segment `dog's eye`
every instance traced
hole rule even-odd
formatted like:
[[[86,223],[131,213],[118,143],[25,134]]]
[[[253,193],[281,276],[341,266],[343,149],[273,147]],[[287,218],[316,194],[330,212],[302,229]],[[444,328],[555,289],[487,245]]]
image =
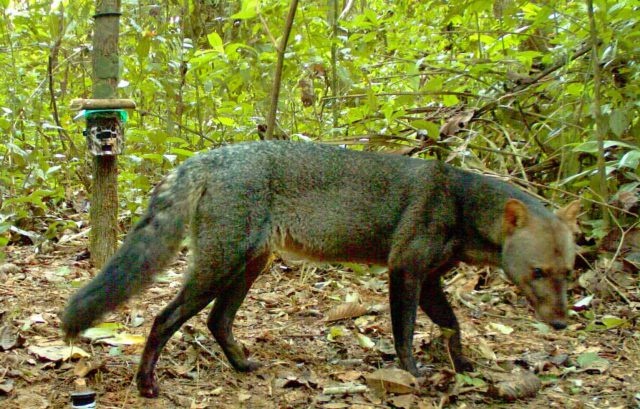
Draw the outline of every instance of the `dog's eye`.
[[[540,279],[544,277],[543,270],[540,268],[534,268],[533,271],[533,278],[536,279]]]

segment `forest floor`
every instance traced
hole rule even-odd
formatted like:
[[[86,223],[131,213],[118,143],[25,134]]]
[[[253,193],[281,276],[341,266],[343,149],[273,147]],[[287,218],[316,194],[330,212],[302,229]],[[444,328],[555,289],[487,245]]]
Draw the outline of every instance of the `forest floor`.
[[[571,288],[570,304],[579,303],[566,331],[553,331],[536,321],[529,306],[497,272],[461,267],[446,277],[447,291],[461,323],[466,354],[475,362],[475,372],[456,377],[438,343],[440,331],[420,311],[413,348],[426,373],[415,385],[395,372],[376,372],[384,368],[396,368],[387,298],[387,274],[377,269],[347,268],[275,261],[255,284],[237,316],[235,335],[251,352],[251,357],[266,365],[252,374],[234,373],[206,328],[207,309],[188,322],[169,342],[160,358],[157,370],[161,395],[156,399],[139,398],[133,379],[144,341],[155,316],[177,292],[186,263],[185,254],[144,293],[106,317],[106,321],[121,324],[121,328],[105,327],[103,337],[76,342],[70,360],[61,336],[59,314],[71,293],[95,274],[88,261],[76,261],[87,245],[83,238],[36,254],[33,247],[9,247],[0,274],[0,403],[3,408],[69,408],[72,390],[87,387],[97,392],[97,408],[374,408],[501,407],[624,408],[640,406],[640,334],[637,323],[640,295],[637,269],[620,277],[607,277],[610,288],[591,299],[587,290],[601,271],[588,270]],[[536,374],[542,386],[531,391],[532,396],[510,404],[486,392],[493,383],[508,380],[517,384],[523,369]],[[78,361],[79,348],[87,355]],[[379,377],[387,381],[380,389]]]

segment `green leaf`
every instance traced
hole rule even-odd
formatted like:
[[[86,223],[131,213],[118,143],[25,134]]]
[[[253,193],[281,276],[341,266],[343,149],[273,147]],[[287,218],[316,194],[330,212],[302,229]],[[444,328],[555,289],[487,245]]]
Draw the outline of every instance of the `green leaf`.
[[[377,14],[371,9],[370,8],[366,8],[364,11],[364,14],[365,16],[368,20],[371,23],[375,26],[378,25],[379,21]]]
[[[63,167],[59,166],[53,166],[48,169],[47,169],[46,173],[47,175],[51,175],[51,174],[55,173]]]
[[[614,328],[619,327],[627,323],[627,320],[617,317],[608,315],[606,316],[605,316],[600,320],[608,330]]]
[[[622,135],[629,124],[629,121],[625,111],[620,109],[616,109],[611,112],[609,119],[609,124],[612,131],[618,137]]]
[[[223,125],[228,126],[235,126],[237,125],[234,119],[226,117],[216,117],[218,118],[214,118],[214,121]]]
[[[533,61],[533,59],[538,57],[542,55],[540,52],[536,51],[520,51],[515,55],[518,60],[523,64],[528,67],[530,66]]]
[[[196,153],[185,149],[177,148],[171,148],[170,152],[181,156],[188,157],[194,156]]]
[[[218,33],[214,32],[211,32],[213,33],[208,34],[207,38],[210,45],[211,45],[212,49],[224,55],[224,51],[223,42],[221,38]]]
[[[475,378],[466,374],[458,374],[460,373],[456,374],[456,381],[461,384],[468,385],[476,387],[482,387],[486,386],[486,382],[483,380],[479,378]]]
[[[149,143],[150,141],[152,144],[159,145],[163,145],[166,141],[168,137],[168,136],[167,132],[158,130],[157,130],[153,132],[149,132],[147,135]]]
[[[117,347],[113,346],[115,347],[110,347],[108,353],[109,356],[114,357],[120,356],[122,355],[122,351],[121,347]]]
[[[164,162],[163,161],[164,159],[162,154],[153,153],[150,153],[142,155],[142,158],[147,159],[160,164]]]
[[[348,332],[345,328],[344,326],[332,326],[330,329],[328,336],[327,334],[327,339],[332,342],[336,340],[337,338],[342,337],[343,337],[348,334]]]
[[[78,279],[71,281],[70,285],[72,289],[73,288],[80,288],[85,286],[88,282],[88,280],[81,279]]]
[[[383,114],[387,123],[388,124],[392,122],[394,114],[394,108],[393,104],[385,104],[380,110]]]
[[[581,96],[584,91],[584,85],[581,83],[571,83],[566,86],[565,91],[566,94],[574,96]]]
[[[81,336],[92,341],[103,338],[111,337],[115,335],[119,329],[123,328],[123,324],[111,322],[106,322],[90,328],[82,332]]]
[[[596,371],[600,373],[604,372],[608,369],[610,365],[609,361],[605,359],[600,357],[596,352],[586,352],[577,357],[577,361],[578,365],[584,370],[591,371]]]
[[[619,167],[625,167],[633,169],[636,169],[640,163],[640,150],[631,150],[624,155],[620,160],[618,164]]]
[[[586,353],[582,353],[577,359],[577,362],[580,367],[585,367],[598,360],[603,359],[599,357],[597,353],[593,352],[584,352]]]
[[[372,265],[368,270],[370,274],[375,275],[380,275],[385,273],[388,271],[388,267],[387,266],[377,265]]]
[[[588,141],[581,144],[573,148],[573,152],[582,152],[595,154],[598,150],[598,145],[597,141]],[[603,144],[605,149],[613,147],[623,147],[632,149],[636,149],[636,147],[627,143],[621,141],[607,140]]]
[[[554,383],[558,382],[561,378],[559,376],[550,374],[539,374],[537,375],[541,382],[546,383]]]
[[[257,12],[258,0],[243,0],[241,10],[237,13],[234,14],[229,18],[234,19],[249,19],[253,18],[257,16]]]
[[[30,203],[44,209],[46,207],[41,198],[50,196],[54,192],[47,190],[37,190],[26,196],[24,196],[13,198],[8,199],[7,202],[12,203]]]
[[[454,95],[444,95],[443,98],[443,102],[444,106],[449,107],[453,106],[459,103],[459,99]]]
[[[372,88],[369,87],[367,90],[367,97],[366,104],[370,112],[374,112],[378,110],[379,106],[378,100],[377,96]]]
[[[431,79],[424,85],[424,89],[427,91],[441,91],[443,88],[443,79],[440,77],[436,77]]]
[[[27,159],[28,157],[28,153],[17,145],[13,143],[7,143],[6,146],[10,152],[14,153],[18,155],[23,158]]]
[[[479,34],[479,40],[484,44],[492,44],[496,41],[494,37],[485,34],[481,34],[480,36]]]
[[[232,43],[225,46],[225,53],[230,61],[238,60],[241,55],[238,50],[243,49],[250,51],[254,56],[258,56],[258,51],[254,48],[242,43]]]
[[[432,139],[437,140],[439,136],[439,126],[431,121],[421,120],[416,120],[411,122],[411,123],[415,128],[427,131],[427,135]]]
[[[346,262],[341,264],[343,265],[343,266],[351,270],[358,276],[364,275],[367,271],[365,266],[363,264],[355,263],[350,263]]]
[[[366,349],[370,349],[375,347],[375,343],[368,337],[365,335],[358,332],[356,332],[356,336],[358,343],[361,347]]]
[[[141,36],[136,46],[136,53],[140,62],[144,61],[148,56],[150,50],[151,44],[151,38],[147,36]]]
[[[547,334],[551,332],[551,328],[546,324],[541,322],[537,322],[532,324],[532,326],[537,329],[537,331],[543,334]]]
[[[189,62],[191,65],[191,71],[192,71],[211,62],[212,61],[220,59],[220,53],[212,50],[207,50],[197,53],[194,57],[189,60]]]

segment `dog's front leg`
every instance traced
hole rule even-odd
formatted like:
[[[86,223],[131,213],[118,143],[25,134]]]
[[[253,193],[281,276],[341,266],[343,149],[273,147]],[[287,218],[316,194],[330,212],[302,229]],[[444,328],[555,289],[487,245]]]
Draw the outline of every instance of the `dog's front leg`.
[[[435,234],[413,239],[392,253],[389,264],[390,272],[390,307],[395,347],[401,367],[415,375],[419,374],[413,353],[412,346],[417,309],[420,299],[420,292],[425,282],[433,281],[437,282],[439,278],[436,273],[446,264],[451,257],[454,244],[439,239],[442,235]]]
[[[392,269],[390,272],[390,303],[392,324],[395,348],[402,368],[417,376],[418,372],[415,359],[412,350],[412,345],[420,287],[419,281],[412,272],[400,269]]]

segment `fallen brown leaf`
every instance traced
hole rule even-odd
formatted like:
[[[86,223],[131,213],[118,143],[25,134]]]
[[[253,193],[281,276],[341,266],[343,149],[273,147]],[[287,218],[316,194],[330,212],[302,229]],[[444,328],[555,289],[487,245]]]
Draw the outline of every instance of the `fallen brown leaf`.
[[[417,391],[417,380],[413,375],[406,371],[395,368],[388,369],[380,369],[371,374],[365,376],[368,385],[372,390],[380,395],[387,393],[393,393],[402,394],[413,393]]]
[[[542,386],[540,379],[534,374],[528,371],[518,371],[513,374],[513,379],[508,381],[499,382],[493,385],[490,385],[487,394],[491,397],[509,402],[519,399],[531,397],[535,396]]]
[[[339,305],[331,309],[327,314],[326,322],[329,322],[358,317],[367,313],[368,309],[364,306],[358,303],[351,302]]]

